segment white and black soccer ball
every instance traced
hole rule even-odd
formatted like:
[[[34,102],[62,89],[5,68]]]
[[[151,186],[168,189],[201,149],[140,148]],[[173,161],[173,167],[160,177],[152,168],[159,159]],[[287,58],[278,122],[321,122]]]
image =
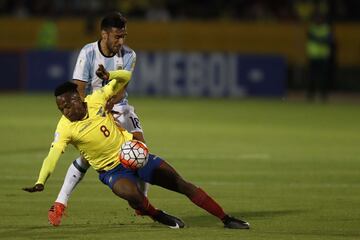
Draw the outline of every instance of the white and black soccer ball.
[[[134,170],[141,168],[145,166],[148,160],[149,151],[147,147],[143,142],[136,140],[132,140],[126,142],[122,144],[120,153],[119,158],[120,161],[123,166]]]

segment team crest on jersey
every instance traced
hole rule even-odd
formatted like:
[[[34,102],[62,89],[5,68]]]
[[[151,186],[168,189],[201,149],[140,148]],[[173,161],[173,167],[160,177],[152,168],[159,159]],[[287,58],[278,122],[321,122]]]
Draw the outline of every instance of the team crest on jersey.
[[[79,130],[79,134],[80,133],[86,129],[86,128],[90,126],[92,122],[90,122],[88,123]]]
[[[115,62],[115,66],[116,70],[122,70],[123,68],[123,62],[122,58],[118,58]]]

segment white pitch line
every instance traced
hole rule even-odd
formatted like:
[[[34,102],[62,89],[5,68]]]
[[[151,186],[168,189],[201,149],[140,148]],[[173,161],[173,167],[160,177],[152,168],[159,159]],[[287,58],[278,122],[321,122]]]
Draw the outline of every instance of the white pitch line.
[[[201,158],[214,160],[212,159],[253,159],[266,160],[271,159],[271,155],[266,153],[247,153],[247,154],[227,155],[219,155],[213,154],[209,155],[205,154],[182,154],[178,155],[168,154],[164,154],[162,155],[167,157],[165,158],[188,159],[194,159]]]

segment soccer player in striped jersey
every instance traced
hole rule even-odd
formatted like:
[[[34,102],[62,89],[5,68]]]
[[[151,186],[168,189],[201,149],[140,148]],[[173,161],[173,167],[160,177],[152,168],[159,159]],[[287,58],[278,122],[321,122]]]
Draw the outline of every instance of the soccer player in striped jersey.
[[[101,65],[96,73],[106,79],[113,79],[108,84],[88,95],[83,102],[80,96],[76,84],[68,82],[59,86],[55,91],[56,101],[58,108],[63,114],[58,123],[54,140],[47,156],[43,162],[38,179],[34,186],[22,189],[29,192],[36,192],[43,191],[45,183],[55,168],[57,162],[68,144],[74,145],[89,162],[92,167],[99,173],[99,179],[112,190],[115,195],[126,200],[132,208],[171,228],[183,228],[185,224],[179,219],[155,208],[148,199],[139,189],[137,183],[139,179],[185,195],[195,204],[215,216],[224,223],[224,227],[236,229],[248,229],[249,225],[247,222],[237,219],[226,214],[218,203],[211,198],[205,191],[182,178],[166,161],[155,155],[149,153],[149,160],[145,166],[137,170],[126,169],[119,161],[119,152],[123,143],[133,138],[132,134],[119,128],[110,114],[105,111],[106,102],[128,83],[131,76],[131,71],[122,70],[107,72]]]
[[[126,28],[127,20],[119,13],[115,12],[104,17],[101,22],[101,40],[85,45],[81,50],[78,56],[73,75],[73,81],[77,84],[79,93],[82,98],[105,85],[107,81],[98,77],[95,73],[99,64],[103,65],[107,71],[117,70],[122,69],[130,71],[134,70],[136,59],[136,55],[134,51],[124,44],[127,33]],[[71,194],[75,187],[81,180],[90,166],[83,156],[79,156],[69,167],[62,186],[57,198],[48,213],[49,223],[55,226],[59,225]],[[134,107],[128,104],[127,94],[124,88],[109,100],[106,107],[113,112],[113,116],[120,126],[124,128],[133,135],[135,139],[145,142],[140,122],[138,117],[134,110]],[[148,184],[139,181],[139,188],[147,195]]]

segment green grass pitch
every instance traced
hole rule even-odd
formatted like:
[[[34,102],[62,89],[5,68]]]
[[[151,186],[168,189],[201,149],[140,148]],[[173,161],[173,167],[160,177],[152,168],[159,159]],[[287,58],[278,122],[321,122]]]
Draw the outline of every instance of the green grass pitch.
[[[157,98],[130,98],[130,102],[135,106],[141,119],[148,145],[153,152],[168,160],[185,178],[202,187],[220,203],[227,212],[251,222],[251,230],[225,230],[219,221],[194,205],[185,197],[154,186],[150,188],[149,198],[155,206],[182,218],[188,226],[184,229],[178,230],[169,229],[146,218],[136,217],[125,201],[118,198],[98,180],[96,172],[91,169],[73,194],[65,217],[61,226],[54,228],[47,223],[47,211],[57,195],[68,166],[78,154],[71,145],[60,160],[54,173],[48,181],[44,192],[31,194],[24,192],[20,188],[34,184],[43,160],[51,143],[59,114],[51,94],[0,94],[1,113],[0,124],[0,184],[0,239],[154,239],[158,240],[179,239],[268,239],[284,240],[295,239],[360,239],[360,113],[358,105],[337,103],[325,104],[310,104],[302,102],[259,99],[238,100],[232,99],[179,99]]]

